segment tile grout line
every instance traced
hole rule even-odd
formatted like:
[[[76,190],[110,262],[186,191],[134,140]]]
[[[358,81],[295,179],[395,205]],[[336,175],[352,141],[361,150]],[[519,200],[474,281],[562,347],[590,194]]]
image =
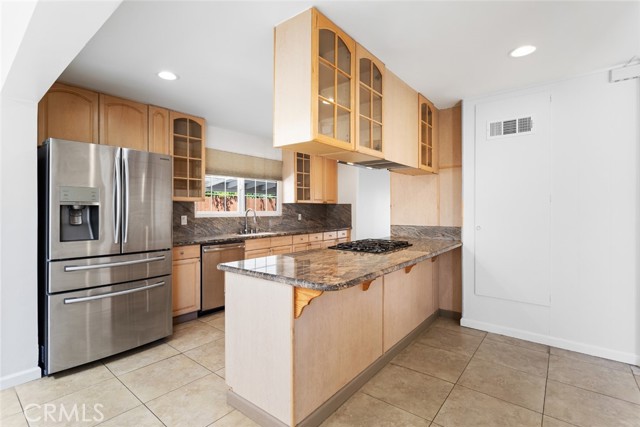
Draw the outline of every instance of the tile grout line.
[[[612,396],[606,394],[601,392],[596,391],[564,382],[556,379],[549,379],[552,381],[571,387],[581,390],[589,392],[618,401],[623,403],[630,404],[636,406],[640,406],[640,403],[636,403],[632,402]]]
[[[551,358],[551,350],[549,347],[549,351],[547,365],[547,369],[545,381],[545,386],[543,398],[542,414],[543,414],[542,420],[542,424],[544,424],[544,420],[546,404],[547,390],[549,378],[549,374]]]
[[[475,356],[478,350],[482,344],[486,339],[487,334],[485,334],[485,335],[480,342],[478,346],[460,374],[457,379],[450,391],[446,397],[438,410],[434,416],[434,418],[433,422],[435,422],[435,420],[441,411],[443,406],[449,398],[456,385],[458,385],[458,383],[460,379],[468,367],[468,366]]]
[[[426,421],[427,421],[431,423],[434,421],[414,413],[406,409],[400,407],[390,402],[388,402],[382,399],[365,392],[361,389],[357,391],[376,400],[393,407],[397,409]]]
[[[116,377],[121,384],[141,403],[141,406],[144,406],[160,423],[164,426],[166,426],[166,424],[147,406],[145,402],[142,401],[140,397],[135,394],[124,382],[120,380],[120,378],[116,376]],[[112,419],[116,417],[112,417],[111,419]]]

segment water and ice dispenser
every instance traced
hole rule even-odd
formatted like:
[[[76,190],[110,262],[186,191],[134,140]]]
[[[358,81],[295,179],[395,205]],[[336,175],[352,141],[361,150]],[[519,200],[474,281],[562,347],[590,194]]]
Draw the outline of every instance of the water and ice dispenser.
[[[72,241],[95,240],[99,239],[99,218],[100,200],[99,189],[95,187],[78,187],[62,186],[60,189],[60,241]]]

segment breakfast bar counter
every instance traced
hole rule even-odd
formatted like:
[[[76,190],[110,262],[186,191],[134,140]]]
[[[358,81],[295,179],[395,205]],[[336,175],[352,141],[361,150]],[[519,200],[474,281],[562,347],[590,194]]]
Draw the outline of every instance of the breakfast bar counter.
[[[226,274],[225,307],[226,349],[226,381],[230,388],[228,395],[229,403],[264,426],[317,426],[434,320],[438,311],[438,289],[432,261],[439,255],[461,246],[459,240],[415,239],[400,238],[411,242],[411,247],[383,254],[374,254],[323,249],[232,262],[218,265]]]

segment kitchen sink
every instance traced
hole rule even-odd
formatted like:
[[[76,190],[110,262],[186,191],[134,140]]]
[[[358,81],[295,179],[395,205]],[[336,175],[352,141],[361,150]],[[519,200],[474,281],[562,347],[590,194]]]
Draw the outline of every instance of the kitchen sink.
[[[270,236],[278,234],[279,233],[273,232],[266,232],[246,233],[241,233],[243,232],[236,234],[239,236],[245,237],[252,236],[259,237]]]

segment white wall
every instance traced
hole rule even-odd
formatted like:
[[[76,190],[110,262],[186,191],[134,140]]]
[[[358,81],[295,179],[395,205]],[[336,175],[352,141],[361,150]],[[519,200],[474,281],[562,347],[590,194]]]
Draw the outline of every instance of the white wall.
[[[5,78],[0,95],[0,388],[4,388],[39,377],[37,339],[37,271],[36,267],[37,237],[37,171],[36,156],[37,134],[37,103],[63,70],[120,4],[120,0],[99,2],[37,2],[32,14],[17,14],[22,23],[11,27],[19,33],[12,34],[12,40],[19,40],[19,47],[6,63],[3,50],[3,63],[11,65],[10,69],[3,68],[2,73]],[[2,3],[2,25],[13,17]]]
[[[350,203],[352,207],[352,225],[351,240],[369,238],[381,238],[390,236],[390,178],[388,170],[371,170],[361,167],[338,164],[338,197],[339,203]]]
[[[609,84],[607,72],[599,72],[545,86],[487,97],[465,100],[463,104],[463,182],[464,215],[463,236],[463,324],[469,326],[635,364],[640,364],[640,219],[640,79]],[[476,295],[475,290],[475,168],[475,112],[478,105],[488,102],[513,98],[543,90],[551,93],[551,165],[529,179],[551,173],[551,242],[549,250],[551,258],[551,301],[548,307]],[[513,251],[523,250],[531,242],[523,241]]]
[[[282,160],[282,150],[273,148],[272,139],[221,128],[209,125],[207,128],[207,137],[206,146],[215,149],[240,154],[249,154],[253,156],[275,160]]]

